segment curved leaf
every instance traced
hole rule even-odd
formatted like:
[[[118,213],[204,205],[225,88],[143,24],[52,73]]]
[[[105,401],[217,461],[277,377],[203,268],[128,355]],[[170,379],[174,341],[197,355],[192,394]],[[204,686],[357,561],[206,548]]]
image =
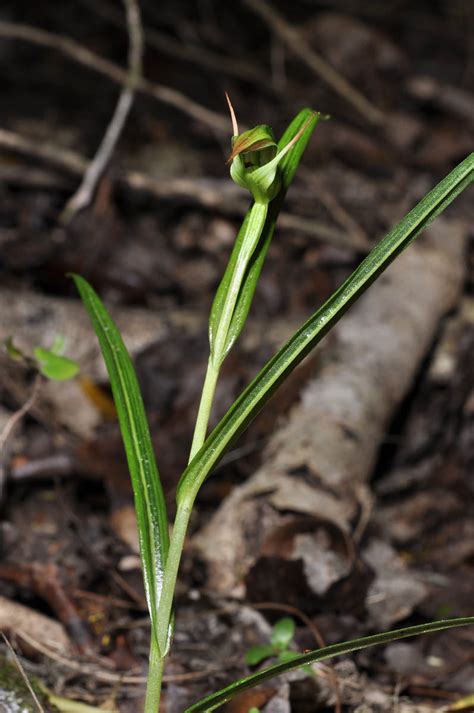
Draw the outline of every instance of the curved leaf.
[[[471,184],[474,178],[474,152],[462,162],[414,207],[387,236],[383,238],[335,293],[315,312],[262,369],[257,376],[237,399],[210,435],[185,470],[179,484],[177,496],[178,505],[186,501],[187,508],[191,505],[201,485],[229,447],[257,414],[279,385],[337,322],[349,307],[390,264],[400,252],[410,244],[429,224],[442,211],[466,188]]]
[[[293,619],[289,617],[285,617],[278,620],[273,627],[271,638],[271,643],[275,648],[283,650],[287,648],[293,639],[295,632],[295,623]]]
[[[240,296],[247,283],[245,275],[253,253],[257,247],[263,230],[268,209],[268,205],[254,203],[245,217],[243,224],[243,229],[239,231],[236,243],[237,250],[233,249],[227,269],[217,291],[211,310],[209,324],[210,359],[219,367],[232,347],[240,333],[246,320],[247,313],[243,313],[241,309],[235,310],[241,301]],[[246,294],[251,298],[247,287]]]
[[[432,622],[425,624],[398,629],[332,645],[297,656],[287,661],[281,662],[243,678],[209,695],[187,708],[183,713],[209,713],[248,689],[258,685],[266,680],[303,666],[374,646],[388,643],[400,639],[461,626],[474,624],[474,616]]]
[[[164,496],[157,468],[142,397],[134,368],[119,331],[93,288],[80,275],[72,275],[97,335],[109,376],[125,448],[134,494],[146,596],[155,637],[157,642],[156,614],[161,592],[163,573],[167,558],[169,546],[168,520]]]

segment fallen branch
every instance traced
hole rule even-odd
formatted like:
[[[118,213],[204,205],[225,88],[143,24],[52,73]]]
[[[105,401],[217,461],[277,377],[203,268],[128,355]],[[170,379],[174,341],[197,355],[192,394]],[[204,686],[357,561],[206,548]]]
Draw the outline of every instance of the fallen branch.
[[[287,420],[272,436],[261,467],[245,484],[234,489],[205,527],[194,539],[194,544],[209,569],[209,590],[227,594],[240,585],[256,562],[266,557],[272,561],[273,572],[278,569],[276,562],[304,558],[303,549],[311,541],[312,563],[324,546],[311,535],[308,517],[315,523],[328,523],[350,541],[363,502],[370,493],[367,486],[385,431],[397,407],[405,396],[432,341],[441,318],[455,303],[462,288],[464,269],[464,225],[439,219],[429,230],[429,236],[402,255],[334,330],[335,340],[325,351],[318,371],[304,388],[300,402],[294,406]],[[272,592],[265,590],[266,576],[264,572],[259,579],[267,599],[272,599]],[[344,567],[351,569],[348,553],[343,558]],[[302,520],[305,524],[301,535],[297,529]]]
[[[59,35],[24,24],[0,21],[0,37],[20,40],[58,51],[70,59],[106,77],[121,86],[126,85],[127,81],[127,72],[114,63],[96,54],[79,43],[67,37]],[[229,134],[229,123],[227,118],[202,106],[175,89],[156,83],[141,77],[136,83],[136,90],[174,107],[186,114],[210,127],[214,131]]]
[[[67,224],[75,214],[87,206],[91,201],[97,187],[98,182],[109,162],[124,127],[132,105],[136,86],[139,82],[142,72],[143,36],[139,6],[136,0],[123,0],[125,9],[127,27],[129,39],[128,66],[127,81],[122,87],[117,105],[97,152],[85,171],[80,185],[74,194],[69,200],[61,214],[60,221]]]
[[[17,633],[20,638],[32,648],[67,669],[74,671],[79,674],[106,683],[129,685],[143,685],[146,681],[146,676],[110,671],[91,663],[78,661],[70,657],[63,656],[44,644],[43,640],[35,638],[23,630]],[[163,675],[163,681],[170,683],[187,681],[207,677],[211,674],[215,674],[221,671],[221,667],[210,667],[202,671],[190,672],[180,674],[168,675]]]
[[[159,199],[184,201],[199,204],[207,209],[218,210],[221,214],[232,215],[241,214],[247,210],[247,201],[243,198],[241,190],[229,180],[210,179],[168,178],[162,182],[138,171],[128,171],[118,174],[118,181],[130,189],[150,194]],[[16,153],[38,159],[77,176],[82,176],[89,165],[87,159],[74,151],[49,143],[39,143],[35,140],[24,137],[17,133],[0,128],[0,146]],[[356,233],[347,233],[315,220],[302,218],[286,213],[281,213],[279,223],[280,227],[297,231],[340,246],[345,245],[362,251],[368,248],[367,242]]]
[[[264,0],[243,0],[244,4],[263,19],[273,31],[291,50],[299,58],[327,84],[338,94],[342,97],[367,119],[372,123],[377,124],[382,123],[384,117],[381,111],[376,107],[357,89],[353,86],[336,70],[314,51],[310,45],[297,29],[289,23]]]
[[[0,147],[22,155],[32,157],[53,165],[69,172],[75,175],[81,175],[86,171],[88,164],[87,159],[75,152],[64,147],[59,147],[53,144],[41,142],[21,136],[20,134],[0,128]]]
[[[213,52],[207,48],[181,42],[162,32],[153,28],[145,28],[144,35],[146,45],[155,50],[179,60],[193,63],[222,74],[258,84],[263,89],[269,92],[268,77],[252,63],[243,59],[231,57]],[[123,29],[123,21],[118,11],[110,4],[106,2],[97,3],[96,0],[81,0],[81,2],[103,19]]]
[[[467,121],[472,125],[474,122],[474,95],[468,91],[448,84],[439,82],[433,77],[422,75],[415,75],[408,80],[406,85],[409,93],[420,101],[429,101],[444,110]]]
[[[347,210],[340,204],[332,192],[327,189],[320,181],[316,181],[314,175],[307,169],[303,167],[300,171],[300,175],[314,190],[320,202],[328,211],[335,222],[347,231],[347,234],[351,236],[351,243],[354,245],[359,244],[361,248],[370,249],[371,242],[366,232]]]
[[[21,637],[28,636],[35,640],[40,641],[47,647],[56,654],[70,657],[73,650],[73,647],[64,627],[59,622],[32,609],[0,596],[0,631],[10,632],[10,637]]]
[[[196,201],[207,208],[218,208],[224,201],[229,209],[232,204],[235,212],[246,208],[246,202],[241,201],[242,191],[230,181],[223,181],[208,179],[201,179],[197,180],[181,178],[175,179],[171,178],[161,181],[142,173],[135,171],[128,171],[119,174],[118,180],[133,190],[149,193],[160,199],[184,199]],[[41,143],[23,136],[15,132],[0,128],[0,147],[22,155],[38,159],[77,176],[82,176],[87,170],[89,163],[85,157],[74,151],[52,143]]]

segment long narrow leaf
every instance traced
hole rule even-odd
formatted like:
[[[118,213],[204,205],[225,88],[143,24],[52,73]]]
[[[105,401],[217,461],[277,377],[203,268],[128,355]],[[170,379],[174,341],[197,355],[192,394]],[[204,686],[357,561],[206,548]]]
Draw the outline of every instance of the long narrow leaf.
[[[156,463],[142,397],[132,362],[117,328],[95,291],[82,277],[73,274],[74,281],[89,315],[98,338],[109,376],[125,448],[134,494],[146,596],[155,637],[157,640],[156,616],[161,590],[162,577],[167,557],[169,545],[168,520],[163,492]]]
[[[236,401],[210,435],[184,472],[179,485],[177,497],[179,504],[186,499],[188,506],[193,501],[201,485],[228,448],[256,415],[278,386],[314,347],[342,316],[349,307],[390,264],[400,252],[410,244],[429,224],[442,211],[474,180],[474,152],[462,162],[414,207],[389,234],[384,237],[336,292],[329,298],[264,367]]]
[[[299,668],[305,665],[311,664],[374,646],[384,644],[401,639],[427,633],[445,630],[450,628],[474,624],[474,616],[446,620],[442,620],[373,635],[349,641],[331,645],[296,657],[288,661],[271,666],[239,680],[209,695],[187,708],[183,713],[209,713],[241,693],[267,680],[279,675]]]

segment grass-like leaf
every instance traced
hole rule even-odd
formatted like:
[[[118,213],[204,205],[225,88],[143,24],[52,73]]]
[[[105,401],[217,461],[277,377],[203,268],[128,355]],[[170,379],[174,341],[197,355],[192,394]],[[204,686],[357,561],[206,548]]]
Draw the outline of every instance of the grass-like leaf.
[[[253,253],[238,297],[229,331],[226,349],[226,354],[235,342],[239,335],[247,318],[255,290],[285,197],[306,147],[320,117],[318,113],[307,108],[300,111],[287,128],[278,143],[277,151],[282,150],[296,135],[307,122],[307,127],[293,147],[281,161],[279,168],[281,179],[281,188],[277,196],[270,202],[265,223],[258,245]],[[210,343],[212,349],[214,336],[217,331],[225,300],[241,249],[243,239],[247,232],[250,213],[250,209],[245,217],[236,239],[231,256],[222,280],[218,288],[211,310],[209,328]]]
[[[302,655],[298,655],[290,660],[282,662],[264,669],[239,680],[209,695],[187,708],[184,713],[209,713],[248,689],[276,676],[299,668],[303,666],[364,649],[377,645],[384,644],[404,638],[471,624],[474,624],[474,616],[438,621],[377,634],[345,642],[331,645]]]
[[[168,520],[163,492],[158,472],[143,402],[134,368],[119,331],[93,288],[81,276],[73,275],[75,283],[94,327],[108,371],[126,453],[134,494],[146,596],[155,637],[157,641],[156,616],[161,591],[163,572],[166,562],[169,546]]]
[[[384,237],[336,292],[302,326],[263,368],[257,376],[234,403],[189,464],[180,481],[177,496],[178,504],[186,502],[187,507],[191,506],[201,485],[229,447],[257,414],[279,385],[334,325],[358,298],[391,263],[399,253],[411,243],[429,224],[440,213],[474,180],[474,152],[462,162],[415,206],[388,235]]]

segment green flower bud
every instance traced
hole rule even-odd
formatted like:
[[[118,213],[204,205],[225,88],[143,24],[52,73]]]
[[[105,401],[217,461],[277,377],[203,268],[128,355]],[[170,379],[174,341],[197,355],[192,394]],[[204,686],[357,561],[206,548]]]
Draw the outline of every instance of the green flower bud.
[[[257,203],[268,203],[277,195],[281,185],[278,168],[277,151],[277,145],[271,127],[264,125],[260,125],[232,138],[232,152],[229,158],[231,165],[230,171],[232,179],[240,186],[249,190]]]
[[[268,125],[259,125],[254,128],[239,134],[238,127],[234,111],[228,95],[226,95],[231,115],[234,134],[232,138],[232,150],[227,163],[231,163],[230,174],[236,184],[250,191],[256,203],[267,204],[276,197],[281,187],[281,180],[279,168],[279,163],[286,154],[299,139],[312,117],[308,121],[287,145],[280,152],[272,130]]]

